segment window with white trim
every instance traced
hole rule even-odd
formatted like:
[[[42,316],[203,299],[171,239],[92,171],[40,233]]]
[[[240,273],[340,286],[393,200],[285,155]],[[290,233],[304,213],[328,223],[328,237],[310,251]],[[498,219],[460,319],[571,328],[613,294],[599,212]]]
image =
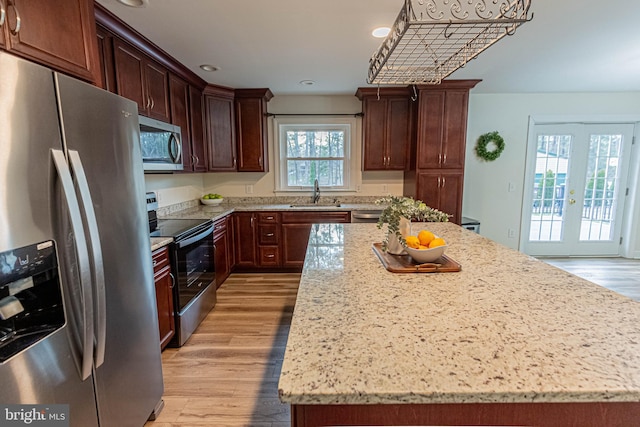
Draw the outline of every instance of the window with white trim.
[[[355,126],[355,119],[312,117],[304,119],[276,119],[279,153],[279,165],[276,186],[277,191],[308,191],[312,189],[316,178],[322,190],[350,190],[351,180],[352,139]]]

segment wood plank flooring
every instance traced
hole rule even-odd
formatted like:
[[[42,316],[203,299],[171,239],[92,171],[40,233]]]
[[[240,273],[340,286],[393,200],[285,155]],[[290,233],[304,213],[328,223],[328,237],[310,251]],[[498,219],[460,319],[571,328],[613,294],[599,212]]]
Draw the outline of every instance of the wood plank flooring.
[[[574,258],[540,258],[541,260],[578,276],[636,300],[640,302],[640,260],[623,258],[588,258],[576,257]]]
[[[301,274],[232,274],[217,291],[218,301],[215,307],[184,346],[179,349],[168,348],[163,352],[164,394],[165,407],[155,422],[147,422],[145,427],[290,427],[290,406],[280,403],[278,397],[277,386],[298,286]]]

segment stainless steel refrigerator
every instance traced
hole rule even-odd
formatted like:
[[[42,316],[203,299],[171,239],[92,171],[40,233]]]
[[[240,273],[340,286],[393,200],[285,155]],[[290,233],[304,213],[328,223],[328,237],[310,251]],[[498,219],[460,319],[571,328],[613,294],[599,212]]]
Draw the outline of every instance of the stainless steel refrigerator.
[[[161,401],[163,385],[157,314],[145,202],[144,176],[139,144],[137,105],[131,101],[0,51],[0,385],[0,404],[69,404],[70,425],[80,427],[107,427],[142,426]]]

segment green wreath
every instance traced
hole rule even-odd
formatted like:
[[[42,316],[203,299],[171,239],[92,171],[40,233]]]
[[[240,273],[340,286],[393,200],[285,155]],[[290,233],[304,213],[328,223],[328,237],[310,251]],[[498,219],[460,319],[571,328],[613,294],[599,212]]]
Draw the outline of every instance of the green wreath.
[[[493,161],[497,159],[503,151],[505,147],[505,143],[502,137],[498,134],[497,130],[480,136],[477,143],[475,150],[478,157],[487,161]],[[487,145],[491,142],[495,143],[495,148],[491,151],[487,151]]]

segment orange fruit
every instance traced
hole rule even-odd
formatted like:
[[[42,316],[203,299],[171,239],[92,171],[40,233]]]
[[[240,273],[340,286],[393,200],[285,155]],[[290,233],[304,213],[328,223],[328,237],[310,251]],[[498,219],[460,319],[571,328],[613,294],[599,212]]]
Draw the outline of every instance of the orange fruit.
[[[407,236],[405,239],[405,241],[408,247],[414,248],[417,249],[419,248],[420,244],[418,237],[414,236]]]
[[[420,244],[418,249],[422,250],[429,249],[429,247],[427,246],[421,245]]]
[[[433,248],[435,247],[447,245],[444,239],[440,238],[434,238],[429,244],[429,248]]]
[[[420,242],[420,244],[424,246],[428,246],[431,241],[435,238],[435,236],[432,232],[425,230],[421,230],[418,234],[418,238]]]

